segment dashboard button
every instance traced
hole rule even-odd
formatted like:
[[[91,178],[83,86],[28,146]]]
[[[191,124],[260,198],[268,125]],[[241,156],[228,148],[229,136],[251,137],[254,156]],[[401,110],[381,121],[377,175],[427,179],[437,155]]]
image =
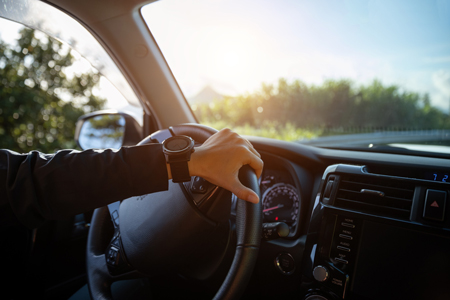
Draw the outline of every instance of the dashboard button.
[[[340,234],[339,233],[339,237],[342,238],[349,240],[353,240],[353,237],[348,235]]]
[[[339,246],[337,246],[337,249],[348,252],[352,251],[351,250],[350,248]]]
[[[194,193],[199,194],[203,194],[207,192],[209,186],[209,182],[202,178],[198,176],[195,176],[191,184],[191,192]]]
[[[355,228],[355,225],[353,224],[342,222],[341,225],[345,227],[352,228],[352,229]]]
[[[295,268],[295,261],[291,254],[287,253],[282,253],[277,256],[275,260],[275,264],[278,269],[282,274],[286,275],[290,275],[294,272]]]
[[[343,264],[348,264],[348,261],[344,259],[336,257],[335,260],[338,262],[345,263]]]
[[[423,218],[436,221],[444,221],[444,216],[446,203],[446,199],[447,193],[444,191],[428,189],[426,194]]]

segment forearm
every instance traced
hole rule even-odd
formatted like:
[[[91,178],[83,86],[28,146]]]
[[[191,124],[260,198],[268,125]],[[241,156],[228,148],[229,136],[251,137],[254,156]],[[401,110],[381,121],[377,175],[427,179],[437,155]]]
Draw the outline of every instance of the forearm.
[[[140,195],[167,189],[167,171],[164,157],[159,144],[132,147],[125,147],[118,151],[110,150],[99,151],[89,150],[81,152],[67,150],[61,151],[53,155],[45,155],[38,152],[33,152],[23,155],[4,150],[0,152],[1,157],[3,177],[1,193],[8,201],[17,218],[29,227],[37,226],[47,219],[57,219],[92,209],[133,196]]]

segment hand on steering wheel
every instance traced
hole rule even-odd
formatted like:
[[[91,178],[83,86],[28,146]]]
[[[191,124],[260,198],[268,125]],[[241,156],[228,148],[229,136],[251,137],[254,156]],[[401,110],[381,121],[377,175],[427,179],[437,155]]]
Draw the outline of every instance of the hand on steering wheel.
[[[217,185],[230,191],[240,199],[248,201],[252,203],[258,203],[259,199],[258,195],[253,191],[243,185],[238,178],[238,173],[243,165],[249,165],[255,172],[258,178],[261,176],[263,165],[260,154],[256,151],[250,142],[229,129],[226,128],[209,137],[200,147],[197,147],[191,157],[189,164],[190,176],[199,176],[207,180],[211,183]]]

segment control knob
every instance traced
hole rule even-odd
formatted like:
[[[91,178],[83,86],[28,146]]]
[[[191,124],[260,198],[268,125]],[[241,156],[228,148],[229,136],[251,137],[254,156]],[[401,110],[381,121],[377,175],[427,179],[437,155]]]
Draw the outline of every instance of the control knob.
[[[321,265],[316,266],[313,271],[313,276],[317,281],[322,282],[326,281],[329,277],[329,274],[328,269]]]

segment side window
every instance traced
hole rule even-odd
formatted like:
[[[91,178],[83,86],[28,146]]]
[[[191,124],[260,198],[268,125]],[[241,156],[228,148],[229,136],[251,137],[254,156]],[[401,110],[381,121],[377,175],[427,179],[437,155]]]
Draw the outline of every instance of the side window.
[[[106,108],[117,108],[127,106],[127,102],[115,88],[95,69],[75,51],[65,44],[41,32],[1,19],[0,34],[0,147],[20,152],[28,152],[32,150],[37,150],[48,153],[67,148],[76,148],[74,133],[77,119],[83,114]],[[13,38],[11,31],[15,33]]]

